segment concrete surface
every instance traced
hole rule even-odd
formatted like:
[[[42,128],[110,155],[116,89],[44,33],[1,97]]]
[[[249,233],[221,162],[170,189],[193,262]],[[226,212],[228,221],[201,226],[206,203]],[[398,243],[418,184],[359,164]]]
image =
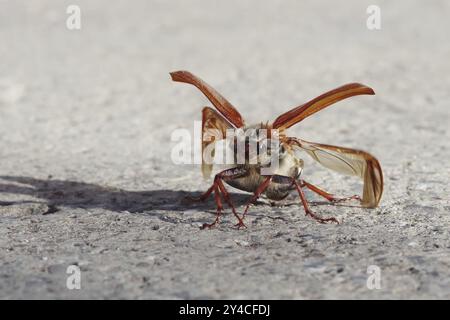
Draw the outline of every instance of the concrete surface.
[[[449,1],[349,1],[339,4],[333,1],[85,1],[8,1],[0,1],[0,298],[134,298],[171,299],[230,298],[307,299],[450,298],[450,239],[449,162],[450,38]],[[308,140],[368,150],[379,158],[385,174],[385,190],[380,207],[371,211],[352,204],[330,205],[308,192],[315,213],[345,220],[341,225],[320,225],[305,216],[294,195],[281,206],[271,206],[263,200],[251,209],[247,230],[233,230],[234,219],[229,213],[218,230],[200,231],[198,226],[215,218],[213,201],[201,205],[184,203],[183,196],[205,190],[212,181],[203,181],[198,166],[173,164],[170,160],[171,132],[178,127],[192,130],[194,120],[199,120],[201,107],[210,103],[193,87],[170,82],[168,71],[187,68],[209,82],[238,107],[249,122],[274,119],[277,115],[323,92],[348,82],[361,82],[375,88],[376,96],[357,97],[338,104],[291,128],[290,133]],[[357,179],[342,177],[307,161],[303,177],[340,196],[360,192],[361,184]],[[82,30],[66,29],[66,8],[70,3],[81,6]],[[367,6],[374,3],[381,7],[382,29],[371,31],[366,28]],[[67,267],[74,264],[81,268],[81,290],[66,289]],[[367,289],[367,269],[371,264],[380,267],[381,289]],[[233,197],[242,205],[249,196],[233,190]]]

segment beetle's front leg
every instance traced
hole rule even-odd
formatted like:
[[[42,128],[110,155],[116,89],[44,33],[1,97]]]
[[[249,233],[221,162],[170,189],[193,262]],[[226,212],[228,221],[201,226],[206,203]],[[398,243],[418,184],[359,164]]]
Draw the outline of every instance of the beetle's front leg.
[[[202,229],[206,228],[210,228],[216,225],[220,222],[220,217],[222,206],[220,199],[220,193],[222,194],[224,199],[228,204],[232,210],[233,214],[238,220],[237,226],[242,227],[246,227],[244,223],[242,218],[240,218],[236,211],[235,207],[231,200],[230,196],[225,187],[222,180],[232,180],[241,177],[247,173],[246,169],[238,168],[231,168],[233,169],[228,169],[216,174],[213,184],[205,193],[198,198],[190,198],[191,200],[196,201],[203,201],[207,199],[211,194],[214,191],[217,208],[217,212],[216,219],[212,224],[207,224],[203,225]]]
[[[201,229],[209,228],[213,228],[214,227],[218,224],[220,223],[220,218],[223,207],[222,204],[220,197],[219,189],[217,185],[213,184],[214,190],[214,195],[217,208],[216,211],[216,217],[213,223],[207,224],[209,223],[204,223],[201,227]]]

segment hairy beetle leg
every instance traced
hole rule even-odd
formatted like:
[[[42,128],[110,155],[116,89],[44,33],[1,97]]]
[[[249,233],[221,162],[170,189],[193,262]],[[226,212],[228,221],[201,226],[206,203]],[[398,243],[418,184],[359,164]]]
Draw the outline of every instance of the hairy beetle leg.
[[[240,221],[236,224],[233,226],[236,227],[239,231],[241,228],[246,229],[247,229],[247,227],[242,220]]]
[[[223,198],[227,203],[230,207],[234,215],[237,219],[239,228],[246,227],[244,223],[242,218],[237,214],[235,207],[222,181],[224,179],[229,179],[238,176],[242,175],[242,173],[238,172],[234,169],[229,169],[219,173],[215,176],[214,181],[212,185],[204,194],[197,198],[189,197],[193,201],[205,201],[212,193],[214,190],[215,201],[217,206],[217,210],[216,219],[213,223],[209,224],[204,224],[200,229],[211,228],[215,226],[220,223],[220,216],[223,208],[221,199],[219,194],[222,194]]]
[[[294,183],[298,192],[299,196],[304,207],[305,213],[305,215],[309,216],[314,219],[320,223],[334,222],[335,223],[339,224],[339,221],[335,218],[334,217],[324,218],[319,217],[313,213],[310,209],[303,191],[302,189],[302,185],[300,185],[298,181],[294,180]],[[303,180],[302,182],[303,186],[305,183]]]
[[[335,223],[339,224],[339,222],[336,218],[332,217],[328,218],[323,218],[319,217],[312,212],[312,211],[308,209],[309,210],[305,210],[305,215],[308,216],[309,216],[320,223],[334,222]]]
[[[359,195],[353,195],[353,196],[342,198],[334,198],[331,200],[330,201],[334,203],[338,203],[343,202],[350,200],[357,200],[361,202],[362,199],[361,198]]]
[[[220,218],[223,207],[220,196],[218,186],[215,184],[213,185],[214,189],[214,193],[215,201],[217,206],[216,217],[213,223],[210,224],[204,223],[200,229],[202,229],[202,230],[207,228],[209,229],[214,227],[220,223]]]
[[[338,203],[343,202],[349,200],[356,200],[361,201],[361,197],[358,195],[354,195],[349,197],[341,198],[336,198],[334,195],[327,192],[321,189],[316,186],[309,183],[303,180],[302,179],[301,187],[305,186],[306,187],[317,194],[321,196],[327,200],[333,203]]]

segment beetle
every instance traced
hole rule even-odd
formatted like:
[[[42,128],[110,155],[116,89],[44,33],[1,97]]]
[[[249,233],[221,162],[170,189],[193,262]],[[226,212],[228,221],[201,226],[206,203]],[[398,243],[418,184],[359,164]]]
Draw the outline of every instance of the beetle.
[[[271,123],[261,123],[254,125],[246,125],[243,118],[236,108],[212,87],[201,79],[188,71],[177,71],[169,73],[173,81],[187,83],[195,86],[205,95],[216,109],[209,107],[204,107],[202,111],[202,138],[210,130],[218,131],[225,140],[228,131],[237,129],[263,131],[270,132],[265,136],[271,141],[271,132],[278,132],[275,147],[268,151],[276,152],[279,163],[275,171],[268,173],[263,173],[263,169],[267,166],[267,162],[262,162],[259,154],[257,154],[258,161],[251,164],[248,145],[252,139],[257,145],[263,142],[257,137],[247,138],[245,148],[245,161],[216,174],[210,188],[198,198],[191,199],[204,202],[213,192],[217,208],[215,220],[211,223],[203,223],[202,229],[215,227],[219,222],[223,208],[222,199],[228,204],[237,220],[236,228],[246,228],[244,220],[250,206],[263,194],[269,199],[277,201],[283,199],[292,191],[296,190],[298,194],[306,215],[321,223],[340,223],[335,217],[324,218],[317,215],[311,210],[304,193],[303,188],[307,188],[329,201],[335,203],[348,200],[358,200],[363,207],[374,208],[379,204],[383,190],[383,173],[378,160],[367,152],[359,150],[307,141],[294,137],[287,136],[285,130],[323,109],[341,100],[358,95],[375,95],[374,91],[370,87],[357,83],[347,84],[325,93],[281,115]],[[297,154],[297,150],[303,150],[316,161],[327,168],[344,174],[358,176],[363,180],[363,188],[362,197],[356,195],[344,198],[339,198],[304,180],[301,176],[304,162]],[[224,182],[233,187],[253,194],[247,203],[242,217],[237,213],[229,194],[225,187]],[[204,177],[210,177],[213,165],[202,158],[202,170]],[[207,148],[214,149],[217,139],[202,139],[202,152]]]

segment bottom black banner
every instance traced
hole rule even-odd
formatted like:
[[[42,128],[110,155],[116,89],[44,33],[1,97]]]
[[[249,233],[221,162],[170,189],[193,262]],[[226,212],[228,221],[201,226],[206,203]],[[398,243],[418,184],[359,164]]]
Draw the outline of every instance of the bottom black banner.
[[[192,300],[161,300],[119,301],[115,300],[101,301],[89,301],[85,300],[77,301],[59,300],[55,301],[3,301],[2,311],[6,313],[5,307],[11,306],[11,312],[16,318],[21,312],[28,314],[32,309],[33,313],[44,315],[47,319],[55,314],[59,320],[61,315],[78,317],[83,316],[112,316],[129,319],[134,316],[154,318],[165,317],[172,319],[237,319],[252,319],[256,318],[265,319],[279,319],[288,317],[310,317],[314,315],[323,317],[329,315],[333,317],[342,316],[347,318],[363,319],[369,317],[384,317],[392,314],[392,310],[397,308],[403,317],[408,316],[418,316],[422,311],[428,318],[434,313],[446,311],[450,306],[449,301],[383,301],[379,300],[367,301],[329,300],[320,301],[316,300],[305,301],[295,300],[290,301],[280,300],[265,300],[261,301],[253,300],[208,300],[204,301]]]

